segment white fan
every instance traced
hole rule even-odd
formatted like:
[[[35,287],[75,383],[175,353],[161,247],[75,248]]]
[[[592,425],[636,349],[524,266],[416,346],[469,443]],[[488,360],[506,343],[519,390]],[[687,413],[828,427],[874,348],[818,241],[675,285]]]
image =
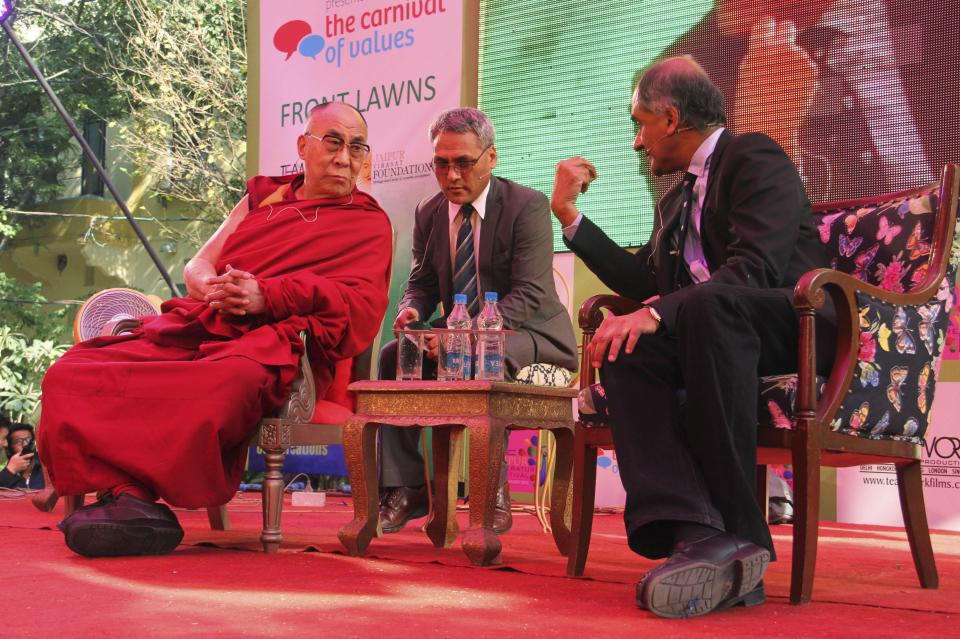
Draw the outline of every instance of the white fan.
[[[139,318],[158,315],[160,302],[158,298],[134,290],[122,288],[113,288],[98,292],[86,301],[77,313],[73,328],[73,335],[76,343],[104,334],[106,328],[109,334],[117,334],[134,329],[139,323]]]

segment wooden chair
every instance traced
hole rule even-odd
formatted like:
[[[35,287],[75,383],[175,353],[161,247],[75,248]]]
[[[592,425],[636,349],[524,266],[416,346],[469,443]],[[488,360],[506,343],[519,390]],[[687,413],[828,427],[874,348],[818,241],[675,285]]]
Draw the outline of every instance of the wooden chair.
[[[119,288],[111,288],[98,292],[85,301],[77,313],[73,326],[73,336],[75,343],[98,336],[117,335],[130,332],[139,326],[141,318],[159,314],[160,299],[153,296],[149,296],[133,289]],[[41,511],[48,512],[55,507],[59,496],[53,488],[49,477],[44,469],[46,488],[32,496],[32,504]],[[230,524],[225,505],[206,509],[211,528],[215,530],[229,530]],[[64,517],[83,506],[85,494],[64,496]]]
[[[901,509],[914,562],[922,588],[937,588],[938,580],[923,500],[921,469],[921,442],[934,396],[935,379],[955,287],[956,265],[951,262],[960,184],[957,164],[944,167],[940,184],[876,197],[815,205],[813,213],[835,268],[810,271],[797,283],[794,300],[800,316],[798,375],[760,378],[758,441],[758,497],[766,507],[766,464],[791,463],[794,471],[794,509],[791,603],[807,603],[811,597],[818,539],[820,468],[885,463],[896,466]],[[572,541],[568,562],[568,575],[582,575],[589,545],[594,500],[597,448],[614,448],[608,427],[600,415],[589,421],[582,416],[575,429]],[[816,375],[814,315],[829,295],[836,308],[838,332],[834,365],[826,380]],[[638,309],[637,302],[614,296],[596,296],[583,303],[579,314],[584,353],[606,310],[619,315]],[[595,383],[596,372],[582,356],[581,389]]]
[[[264,418],[251,438],[264,453],[265,473],[262,497],[263,525],[260,537],[265,553],[272,554],[277,552],[282,541],[281,522],[284,486],[282,469],[286,452],[291,446],[343,444],[343,427],[352,416],[356,401],[346,388],[351,382],[371,379],[373,358],[379,344],[379,337],[358,357],[337,361],[333,382],[323,398],[318,399],[309,358],[309,335],[304,331],[299,335],[306,347],[300,361],[300,374],[291,387],[291,395],[277,417]],[[396,248],[396,231],[391,224],[392,246],[386,281],[391,282],[393,258]],[[347,459],[347,463],[361,463]]]
[[[353,416],[353,401],[346,388],[350,382],[370,379],[373,348],[372,344],[365,352],[356,358],[339,361],[336,365],[334,381],[323,399],[317,399],[313,375],[306,351],[300,360],[300,375],[293,385],[290,398],[277,417],[263,418],[252,439],[263,450],[266,469],[263,487],[263,528],[261,534],[261,542],[266,553],[277,553],[282,539],[280,524],[282,511],[284,483],[282,469],[286,452],[292,446],[343,444],[342,426]],[[307,333],[300,333],[304,344],[309,344]]]

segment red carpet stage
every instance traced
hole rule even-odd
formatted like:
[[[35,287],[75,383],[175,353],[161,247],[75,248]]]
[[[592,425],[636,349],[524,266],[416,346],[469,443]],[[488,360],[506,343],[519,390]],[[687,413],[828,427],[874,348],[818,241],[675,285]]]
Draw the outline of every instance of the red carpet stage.
[[[654,636],[659,637],[960,637],[960,533],[934,533],[941,588],[925,592],[919,588],[904,534],[900,529],[823,524],[813,604],[798,607],[787,604],[791,527],[773,528],[780,559],[767,573],[768,604],[750,609],[736,609],[689,620],[662,620],[633,607],[634,582],[654,563],[638,558],[627,549],[620,515],[597,515],[585,578],[565,578],[565,562],[531,514],[515,514],[513,531],[503,537],[505,566],[493,568],[471,568],[459,547],[437,551],[417,528],[373,541],[366,558],[344,557],[335,532],[351,515],[348,499],[330,497],[323,509],[284,508],[285,543],[280,554],[271,557],[259,553],[260,497],[241,495],[230,504],[233,531],[209,531],[205,511],[176,511],[187,532],[182,546],[170,556],[89,560],[70,553],[55,526],[63,511],[39,513],[25,500],[0,501],[0,529],[3,539],[7,632],[26,637],[209,637],[578,637]],[[466,526],[466,513],[460,513],[461,528]]]

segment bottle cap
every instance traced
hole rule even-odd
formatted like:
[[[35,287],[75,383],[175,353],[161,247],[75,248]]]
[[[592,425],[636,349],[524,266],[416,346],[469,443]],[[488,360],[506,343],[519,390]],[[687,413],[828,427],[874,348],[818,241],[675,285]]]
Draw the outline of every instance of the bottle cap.
[[[498,302],[498,292],[485,292],[484,296],[485,302]]]
[[[461,303],[466,304],[467,299],[465,294],[455,294],[453,299],[455,304]]]

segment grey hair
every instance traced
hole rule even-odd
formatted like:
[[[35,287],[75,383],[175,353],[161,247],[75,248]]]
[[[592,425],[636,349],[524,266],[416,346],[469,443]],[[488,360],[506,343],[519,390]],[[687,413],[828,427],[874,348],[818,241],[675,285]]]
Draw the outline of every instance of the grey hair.
[[[495,129],[489,117],[482,111],[472,108],[455,108],[443,112],[434,120],[430,127],[429,132],[431,142],[435,141],[441,132],[463,133],[475,133],[484,149],[495,144]]]
[[[670,106],[675,107],[679,113],[681,122],[702,132],[711,126],[724,125],[726,121],[722,94],[702,67],[691,56],[685,55],[664,59],[652,65],[639,76],[634,95],[635,104],[645,110],[662,114]]]

